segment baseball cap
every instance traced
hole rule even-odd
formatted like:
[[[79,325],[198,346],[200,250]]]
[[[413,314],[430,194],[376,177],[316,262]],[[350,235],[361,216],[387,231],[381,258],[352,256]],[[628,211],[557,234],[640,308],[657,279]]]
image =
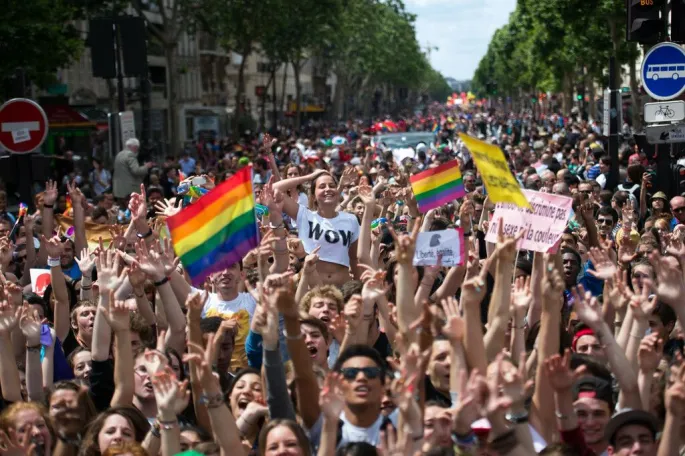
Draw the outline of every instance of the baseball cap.
[[[249,163],[250,162],[248,157],[241,157],[238,162],[240,166],[241,165],[248,165]]]
[[[633,409],[623,409],[613,415],[605,429],[605,436],[611,445],[615,445],[615,438],[618,431],[623,427],[627,425],[636,424],[642,425],[649,428],[655,438],[659,427],[658,421],[654,415],[646,411]]]
[[[594,398],[606,402],[609,406],[610,411],[613,407],[613,395],[611,385],[609,382],[601,378],[593,376],[583,376],[573,384],[573,398],[574,402],[579,399],[584,398]]]

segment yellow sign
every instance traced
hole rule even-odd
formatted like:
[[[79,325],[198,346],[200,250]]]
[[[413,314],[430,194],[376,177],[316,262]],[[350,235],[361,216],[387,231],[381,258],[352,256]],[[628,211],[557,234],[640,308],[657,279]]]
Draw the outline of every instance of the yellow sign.
[[[525,196],[521,190],[518,182],[510,170],[507,162],[502,151],[498,147],[460,133],[459,135],[474,159],[477,168],[481,174],[487,190],[488,196],[491,202],[496,203],[502,202],[514,204],[519,207],[531,208]]]

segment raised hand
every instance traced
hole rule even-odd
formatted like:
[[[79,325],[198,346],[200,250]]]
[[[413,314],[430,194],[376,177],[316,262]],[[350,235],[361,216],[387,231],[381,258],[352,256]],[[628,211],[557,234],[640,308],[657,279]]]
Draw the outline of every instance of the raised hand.
[[[617,266],[611,259],[606,250],[595,247],[592,247],[588,253],[593,265],[594,270],[587,270],[591,275],[599,279],[604,280],[612,278],[617,270]]]
[[[95,255],[92,255],[87,247],[83,248],[79,256],[75,258],[75,262],[76,261],[83,276],[90,278],[92,275],[92,271],[95,265]]]
[[[148,209],[147,208],[147,204],[146,193],[144,184],[141,184],[140,187],[141,193],[132,193],[130,197],[128,208],[130,210],[132,221],[145,221],[147,216]]]
[[[153,376],[164,371],[168,366],[168,361],[166,357],[162,351],[164,342],[163,341],[162,335],[161,333],[159,339],[162,339],[161,346],[157,350],[146,349],[143,355],[143,362],[146,368],[148,375]]]
[[[189,400],[190,392],[188,389],[188,380],[179,383],[170,367],[166,370],[153,376],[151,379],[152,384],[157,406],[162,416],[166,419],[170,419],[175,418],[179,409],[183,411]]]
[[[83,206],[84,196],[80,189],[78,187],[75,181],[67,182],[67,187],[68,193],[71,199],[73,207]]]
[[[398,263],[406,265],[412,265],[416,246],[416,242],[421,226],[421,220],[416,220],[411,234],[397,234],[391,226],[387,226],[395,244],[395,252]]]
[[[363,185],[358,188],[358,195],[361,199],[364,204],[368,206],[375,204],[375,195],[372,188],[367,185]]]
[[[129,268],[128,277],[131,285],[135,292],[142,291],[146,279],[146,275],[137,263],[133,262]]]
[[[9,336],[12,331],[16,328],[20,317],[22,312],[22,308],[23,307],[19,306],[14,309],[8,301],[4,300],[0,302],[0,335]]]
[[[507,264],[513,263],[516,256],[517,250],[516,246],[518,242],[525,234],[527,230],[522,230],[517,233],[515,237],[505,237],[503,230],[503,220],[500,220],[498,224],[498,238],[496,246],[500,261],[501,261]]]
[[[287,238],[287,245],[289,252],[296,256],[300,258],[307,255],[302,242],[299,238]],[[311,254],[319,253],[318,252],[320,248],[320,245],[316,245],[318,246],[313,250]]]
[[[486,261],[478,272],[478,259],[475,260],[467,271],[467,278],[462,286],[461,304],[463,308],[479,306],[487,292],[486,281],[490,262],[494,260],[497,256],[497,249]]]
[[[667,390],[665,396],[665,403],[667,411],[674,416],[682,417],[685,413],[685,364],[681,364],[676,373],[670,377],[675,380],[672,385]]]
[[[514,313],[518,317],[524,317],[533,299],[530,288],[530,277],[517,277],[514,283],[511,297]]]
[[[342,393],[342,375],[336,372],[329,372],[324,380],[324,384],[319,397],[319,404],[322,412],[325,418],[332,421],[337,421],[344,408],[345,403]]]
[[[114,290],[109,290],[110,298],[109,309],[102,307],[99,309],[103,314],[103,315],[114,332],[122,332],[130,329],[130,313],[136,311],[135,303],[127,301],[116,301],[114,295]]]
[[[344,306],[343,313],[342,313],[345,319],[347,331],[354,334],[359,326],[363,315],[363,304],[362,299],[360,295],[353,295],[350,299]]]
[[[633,280],[633,288],[635,292],[631,291],[628,287],[624,287],[623,293],[625,298],[629,300],[629,304],[633,311],[634,318],[643,322],[647,320],[655,308],[657,303],[655,297],[650,298],[651,286],[651,282],[649,279],[645,279],[640,287],[637,280]]]
[[[509,398],[513,404],[523,408],[526,402],[532,394],[534,383],[533,379],[526,381],[526,353],[521,353],[517,368],[513,367],[505,371],[501,363],[500,371],[502,375],[501,384],[501,388],[503,395]],[[502,363],[503,354],[500,354],[497,362]]]
[[[575,308],[577,314],[580,320],[591,328],[596,329],[603,321],[601,306],[596,297],[593,297],[589,291],[585,292],[584,287],[581,285],[576,288],[572,289],[572,294],[574,298]]]
[[[160,242],[157,248],[157,255],[154,257],[163,264],[164,268],[165,276],[170,277],[173,272],[177,269],[180,262],[180,258],[176,257],[171,238],[167,238]]]
[[[446,337],[453,343],[461,343],[465,333],[465,324],[463,319],[461,318],[459,310],[458,303],[454,297],[451,296],[442,300],[442,305],[445,315],[445,323],[442,328],[442,334]]]
[[[570,365],[571,356],[570,351],[566,349],[563,357],[556,354],[544,360],[543,366],[545,370],[545,375],[553,389],[558,392],[562,392],[570,390],[576,380],[582,376],[585,372],[586,366],[580,366],[574,371],[571,370]]]
[[[23,437],[18,437],[15,429],[11,428],[6,432],[0,429],[0,447],[4,456],[28,456],[36,454],[36,444],[32,443],[31,434],[30,432],[24,432]]]
[[[44,206],[46,205],[51,206],[49,205],[54,205],[58,197],[57,183],[51,180],[46,182],[45,190],[43,194],[43,200]]]
[[[114,291],[118,290],[120,286],[124,283],[126,277],[127,269],[124,269],[119,273],[120,261],[120,256],[111,249],[101,249],[99,254],[95,261],[96,266],[98,273],[98,277],[99,289],[101,294],[107,293],[109,290]]]
[[[659,338],[659,333],[652,333],[652,334],[645,336],[640,343],[638,351],[638,366],[641,371],[651,373],[655,372],[662,357],[663,349],[663,340]]]
[[[21,308],[21,314],[19,320],[19,325],[24,336],[25,336],[27,345],[34,346],[40,344],[41,326],[41,320],[36,310],[32,311],[28,304],[26,302]]]
[[[676,268],[670,267],[669,263],[657,252],[652,253],[649,258],[655,272],[657,280],[657,295],[659,299],[674,307],[678,306],[682,304],[682,296],[685,296],[685,280],[683,276],[683,272]]]
[[[62,254],[63,250],[63,245],[59,237],[55,236],[49,239],[48,239],[43,235],[41,233],[41,244],[44,245],[47,252],[49,258],[60,258]]]
[[[181,204],[182,200],[176,200],[176,198],[172,198],[170,199],[164,199],[156,202],[154,208],[155,206],[156,214],[157,216],[168,217],[173,216],[182,210]]]
[[[158,250],[153,249],[148,249],[144,240],[140,240],[135,246],[137,260],[136,261],[143,272],[152,278],[155,282],[160,281],[166,277],[166,271],[164,263]],[[157,242],[156,246],[159,250],[159,245]]]
[[[269,211],[275,214],[281,214],[283,211],[283,209],[285,198],[284,194],[275,190],[273,187],[274,181],[273,175],[266,184],[262,187],[261,196],[263,204],[269,208]]]
[[[456,433],[460,435],[469,435],[472,431],[471,424],[481,418],[479,407],[477,406],[476,395],[479,375],[477,369],[472,370],[470,378],[467,378],[467,370],[459,370],[459,376],[458,380],[459,388],[458,401],[454,408],[453,419],[453,428]]]
[[[204,293],[196,292],[190,294],[187,298],[185,303],[187,310],[187,317],[188,321],[195,321],[199,322],[202,316],[202,312],[205,305],[209,298],[209,293],[205,291]]]

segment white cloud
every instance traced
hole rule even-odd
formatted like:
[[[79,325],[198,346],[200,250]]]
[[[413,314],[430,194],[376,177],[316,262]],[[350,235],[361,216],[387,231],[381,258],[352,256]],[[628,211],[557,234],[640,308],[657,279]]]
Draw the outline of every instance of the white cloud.
[[[404,0],[408,10],[417,15],[416,24],[417,37],[422,47],[435,47],[439,49],[431,51],[431,64],[446,76],[451,76],[458,80],[471,78],[480,60],[485,53],[490,40],[496,29],[507,23],[510,14],[515,8],[516,0]]]

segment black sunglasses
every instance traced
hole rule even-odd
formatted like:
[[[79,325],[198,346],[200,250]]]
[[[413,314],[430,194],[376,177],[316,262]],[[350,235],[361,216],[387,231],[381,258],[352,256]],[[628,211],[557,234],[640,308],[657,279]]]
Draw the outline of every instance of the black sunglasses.
[[[342,368],[340,371],[343,376],[346,380],[354,380],[361,371],[367,379],[374,379],[379,377],[381,373],[381,369],[378,367],[364,367],[362,368],[350,367],[348,368]]]

